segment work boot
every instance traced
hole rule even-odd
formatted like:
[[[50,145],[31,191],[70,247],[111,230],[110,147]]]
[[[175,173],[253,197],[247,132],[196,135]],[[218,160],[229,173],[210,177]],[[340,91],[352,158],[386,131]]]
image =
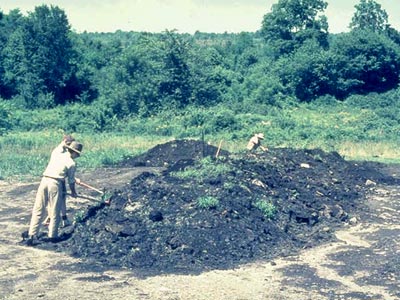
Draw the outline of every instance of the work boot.
[[[27,230],[23,232],[22,231],[21,236],[23,240],[24,241],[29,238],[29,231]]]
[[[26,241],[26,245],[29,246],[34,246],[34,237],[32,234],[31,237],[30,235]]]

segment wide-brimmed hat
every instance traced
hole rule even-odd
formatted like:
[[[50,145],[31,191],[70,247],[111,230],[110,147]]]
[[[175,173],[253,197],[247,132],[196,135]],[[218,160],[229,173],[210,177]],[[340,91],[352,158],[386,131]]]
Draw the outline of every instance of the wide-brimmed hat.
[[[72,137],[72,135],[67,134],[69,135],[64,135],[63,139],[66,145],[69,145],[74,141],[76,140]]]
[[[260,139],[264,139],[264,134],[262,133],[258,133],[254,135]]]
[[[65,146],[69,149],[79,154],[80,155],[82,151],[83,147],[83,145],[82,144],[75,141],[73,141],[70,143],[72,144]]]

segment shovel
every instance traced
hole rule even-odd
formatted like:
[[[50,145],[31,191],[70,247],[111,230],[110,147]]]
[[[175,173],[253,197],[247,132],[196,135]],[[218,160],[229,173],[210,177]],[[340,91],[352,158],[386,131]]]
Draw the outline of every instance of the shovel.
[[[102,200],[106,205],[110,205],[111,201],[111,194],[109,193],[105,193],[103,189],[103,191],[96,188],[90,185],[79,180],[80,181],[76,181],[76,185],[77,184],[84,187],[95,191],[101,194],[102,196]]]

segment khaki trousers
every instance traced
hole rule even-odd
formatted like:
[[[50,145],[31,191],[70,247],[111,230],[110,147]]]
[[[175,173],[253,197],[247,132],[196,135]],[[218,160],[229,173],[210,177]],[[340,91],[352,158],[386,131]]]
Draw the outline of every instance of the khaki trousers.
[[[48,236],[51,238],[56,238],[58,235],[58,230],[61,218],[60,212],[62,208],[63,202],[63,187],[64,183],[62,181],[47,177],[43,177],[39,186],[36,197],[33,209],[32,210],[32,216],[30,224],[29,233],[30,236],[37,236],[40,230],[43,221],[47,213],[49,214],[50,220]]]

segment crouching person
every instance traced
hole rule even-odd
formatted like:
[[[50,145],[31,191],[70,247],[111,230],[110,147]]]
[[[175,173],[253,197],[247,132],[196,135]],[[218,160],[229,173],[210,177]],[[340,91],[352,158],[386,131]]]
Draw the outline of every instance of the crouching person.
[[[61,209],[62,211],[65,189],[65,182],[67,179],[72,197],[77,197],[75,186],[75,178],[76,166],[75,159],[79,157],[83,147],[80,143],[74,141],[69,145],[65,146],[67,151],[52,155],[45,171],[38,189],[34,205],[32,211],[32,215],[29,228],[27,245],[33,245],[35,240],[38,236],[43,220],[48,213],[50,218],[50,222],[48,230],[48,237],[51,242],[56,242],[59,240],[58,235],[58,231],[61,219]]]
[[[247,148],[249,151],[253,152],[257,150],[259,148],[264,151],[268,151],[268,148],[261,145],[262,140],[264,140],[264,134],[262,133],[258,133],[251,137],[251,138],[248,143]]]

